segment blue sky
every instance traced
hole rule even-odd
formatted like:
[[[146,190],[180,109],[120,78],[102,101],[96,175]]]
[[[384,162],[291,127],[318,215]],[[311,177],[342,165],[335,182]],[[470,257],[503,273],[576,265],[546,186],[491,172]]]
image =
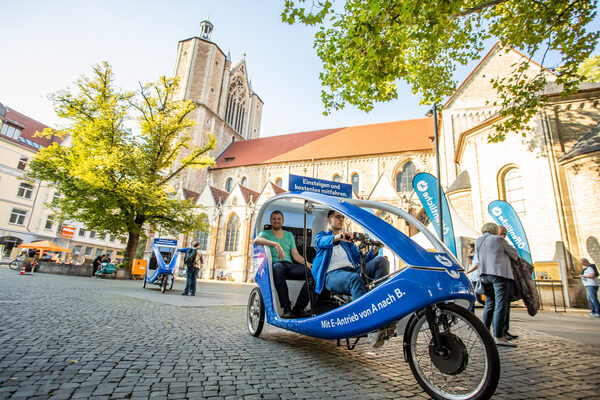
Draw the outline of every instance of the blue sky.
[[[262,121],[261,136],[417,118],[422,118],[430,107],[419,105],[419,99],[404,85],[400,87],[401,95],[397,101],[377,105],[373,111],[366,113],[350,107],[329,116],[322,116],[319,75],[321,64],[313,48],[314,29],[299,25],[290,26],[281,22],[282,0],[234,0],[208,1],[174,0],[170,1],[148,0],[108,0],[96,1],[48,0],[0,1],[3,16],[0,31],[3,52],[0,67],[0,102],[41,122],[54,126],[59,123],[47,95],[68,86],[80,75],[90,75],[92,64],[107,61],[113,66],[119,86],[131,90],[138,87],[138,81],[151,81],[162,75],[172,76],[178,41],[199,35],[199,23],[208,16],[215,27],[211,38],[225,52],[230,51],[235,64],[245,52],[247,65],[253,88],[265,103]],[[477,63],[458,69],[456,77],[459,84]]]

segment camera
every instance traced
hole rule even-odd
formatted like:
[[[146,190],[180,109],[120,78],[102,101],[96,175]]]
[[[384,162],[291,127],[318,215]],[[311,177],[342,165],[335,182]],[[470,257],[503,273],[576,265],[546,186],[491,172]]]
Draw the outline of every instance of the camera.
[[[351,240],[352,236],[351,233],[347,232],[343,232],[340,234],[340,238],[344,240]]]

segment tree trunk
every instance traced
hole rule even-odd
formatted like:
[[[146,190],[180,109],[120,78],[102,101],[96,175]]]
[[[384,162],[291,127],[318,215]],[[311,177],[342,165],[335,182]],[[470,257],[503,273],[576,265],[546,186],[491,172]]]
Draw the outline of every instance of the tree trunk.
[[[125,250],[124,261],[128,266],[129,270],[131,270],[132,265],[135,254],[139,240],[140,234],[136,232],[142,232],[142,227],[145,221],[145,217],[137,215],[134,221],[137,229],[136,228],[134,233],[130,230],[128,234],[128,240],[127,245]]]

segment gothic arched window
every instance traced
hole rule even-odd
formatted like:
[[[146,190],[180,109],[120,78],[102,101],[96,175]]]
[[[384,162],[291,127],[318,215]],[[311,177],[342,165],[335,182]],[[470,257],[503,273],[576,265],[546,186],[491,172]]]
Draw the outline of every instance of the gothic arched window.
[[[240,223],[239,219],[236,214],[232,215],[227,223],[226,233],[225,246],[224,251],[238,251],[238,245],[239,237]]]
[[[247,185],[247,178],[245,177],[244,176],[241,180],[241,185],[246,187]]]
[[[396,175],[396,188],[397,192],[413,192],[412,181],[417,172],[414,164],[410,161],[404,165],[403,170]]]
[[[243,129],[246,110],[246,91],[242,76],[238,75],[233,78],[229,86],[226,104],[225,117],[225,121],[236,131],[241,134]]]
[[[341,180],[341,176],[338,174],[334,174],[333,179],[334,182],[340,182]]]
[[[526,215],[525,202],[525,198],[522,180],[522,176],[520,170],[517,168],[510,168],[503,174],[501,181],[502,186],[500,189],[501,197],[512,206],[517,214],[522,215]]]
[[[351,177],[353,191],[358,194],[359,190],[359,177],[358,173],[354,173]]]
[[[283,182],[282,178],[278,178],[275,180],[275,184],[280,187],[282,187]]]
[[[233,182],[232,178],[227,178],[225,185],[225,188],[226,192],[231,192],[232,188],[232,182]]]
[[[200,244],[198,249],[201,250],[207,250],[208,238],[208,232],[204,230],[197,230],[196,233],[196,239],[199,243]]]

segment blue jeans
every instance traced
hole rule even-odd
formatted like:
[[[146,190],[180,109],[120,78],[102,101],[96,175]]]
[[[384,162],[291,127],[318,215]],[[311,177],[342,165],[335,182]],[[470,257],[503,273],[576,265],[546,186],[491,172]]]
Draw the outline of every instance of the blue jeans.
[[[597,294],[598,292],[599,287],[597,286],[585,286],[587,292],[587,296],[588,304],[589,302],[591,308],[591,312],[595,314],[600,314],[600,306]]]
[[[360,276],[360,267],[353,267],[349,266],[343,268],[334,270],[327,273],[325,279],[325,288],[334,294],[342,294],[351,295],[354,300],[367,292],[365,284]],[[384,257],[379,256],[375,258],[366,264],[366,271],[369,281],[380,279],[389,273],[389,261]]]
[[[493,322],[494,337],[503,338],[506,319],[507,309],[509,305],[509,286],[510,280],[506,278],[498,276],[485,274],[480,276],[486,299],[483,314],[483,324],[489,329]]]
[[[305,282],[301,289],[294,307],[298,310],[304,310],[309,303],[308,288],[306,282],[306,274],[304,265],[293,263],[286,261],[281,261],[273,263],[273,280],[278,296],[280,304],[283,309],[291,307],[286,279],[293,280],[301,280]]]
[[[195,295],[196,291],[196,287],[198,274],[199,272],[199,268],[195,267],[187,267],[186,278],[186,285],[184,291],[185,294],[188,294]]]

